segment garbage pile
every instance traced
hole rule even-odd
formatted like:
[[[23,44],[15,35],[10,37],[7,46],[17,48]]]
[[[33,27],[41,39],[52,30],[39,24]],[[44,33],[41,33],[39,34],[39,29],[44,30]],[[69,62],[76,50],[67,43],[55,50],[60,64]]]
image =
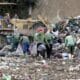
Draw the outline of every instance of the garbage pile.
[[[18,35],[16,34],[12,35],[8,35],[7,43],[8,45],[3,48],[0,52],[0,55],[5,57],[1,57],[0,60],[0,66],[1,78],[6,80],[62,80],[73,79],[75,80],[76,78],[78,79],[80,78],[79,73],[80,68],[80,64],[79,60],[75,59],[77,60],[73,59],[76,58],[75,55],[77,50],[78,55],[76,55],[80,58],[79,51],[80,53],[80,36],[79,32],[80,28],[80,18],[79,21],[75,19],[69,19],[68,24],[67,21],[63,21],[55,24],[55,27],[53,23],[52,25],[52,29],[47,29],[46,31],[46,28],[42,28],[42,27],[37,29],[37,33],[33,34],[34,38],[35,39],[31,42],[29,38],[30,37],[23,34]],[[36,57],[37,59],[40,55],[44,58],[42,59],[38,59],[37,61]],[[79,42],[76,46],[76,44],[79,39]],[[71,57],[70,59],[69,55],[70,53]],[[75,47],[77,49],[72,49]],[[45,53],[47,55],[42,55]],[[69,42],[69,46],[68,44]],[[70,47],[70,51],[69,49]],[[45,50],[46,48],[46,52]],[[4,56],[3,54],[4,52]],[[39,56],[38,54],[39,52]],[[37,57],[36,55],[37,53]]]
[[[18,58],[14,57],[14,58],[9,57],[11,58],[3,57],[5,58],[0,58],[0,77],[1,79],[0,80],[5,80],[1,78],[4,78],[7,80],[61,80],[74,79],[72,80],[80,79],[80,73],[79,75],[80,71],[79,71],[80,69],[80,61],[78,60],[65,60],[67,61],[61,60],[39,60],[41,61],[36,60],[32,60],[32,57],[28,62],[27,59],[22,58]]]

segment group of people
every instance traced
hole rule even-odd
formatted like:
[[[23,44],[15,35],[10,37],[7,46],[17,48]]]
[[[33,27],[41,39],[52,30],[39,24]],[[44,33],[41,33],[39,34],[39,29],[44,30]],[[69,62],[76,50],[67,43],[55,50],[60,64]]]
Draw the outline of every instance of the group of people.
[[[17,50],[19,44],[20,45],[21,45],[24,55],[26,52],[29,52],[28,49],[29,51],[29,47],[30,43],[28,37],[22,34],[10,34],[6,36],[6,39],[7,45],[11,45],[11,47],[10,51],[12,52]]]
[[[40,53],[43,57],[44,59],[47,54],[47,58],[50,59],[51,56],[54,56],[54,58],[62,58],[62,56],[63,58],[62,53],[67,53],[72,54],[71,55],[71,57],[74,57],[74,52],[76,44],[77,39],[76,38],[75,36],[68,31],[62,32],[58,32],[60,31],[56,28],[52,28],[54,29],[46,29],[45,31],[45,28],[43,32],[41,32],[41,31],[36,34],[35,33],[35,38],[34,38],[37,43],[37,55],[38,57]],[[57,51],[61,48],[62,48],[65,50],[60,49],[62,50],[59,52]],[[68,57],[68,55],[68,54],[67,55],[67,56],[65,54],[65,58],[66,57]],[[62,33],[62,38],[61,36]],[[58,47],[61,46],[60,48]],[[56,46],[57,44],[57,48]]]
[[[70,23],[72,22],[69,22],[64,28],[60,26],[62,25],[60,24],[54,24],[54,25],[52,24],[49,28],[41,26],[40,25],[40,29],[34,33],[33,39],[32,43],[30,40],[28,36],[26,35],[21,34],[17,35],[18,34],[14,35],[8,35],[7,38],[7,42],[12,45],[12,49],[13,51],[17,49],[19,43],[21,46],[24,54],[28,54],[31,55],[35,54],[35,57],[38,57],[40,54],[44,59],[46,58],[50,59],[52,55],[55,58],[61,58],[66,57],[66,58],[70,56],[72,57],[70,58],[79,57],[80,55],[80,34],[79,30],[80,32],[80,28],[79,24],[75,23],[78,25],[73,24],[71,24],[75,22]],[[34,49],[36,50],[33,50]]]

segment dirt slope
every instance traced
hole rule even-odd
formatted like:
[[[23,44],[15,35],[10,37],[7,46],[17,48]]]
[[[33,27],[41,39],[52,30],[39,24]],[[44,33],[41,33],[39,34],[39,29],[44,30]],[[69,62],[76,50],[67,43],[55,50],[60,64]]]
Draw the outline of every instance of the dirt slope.
[[[37,8],[35,8],[33,12],[33,16],[35,16],[39,14],[42,14],[40,15],[48,17],[48,19],[52,21],[52,22],[57,19],[59,19],[59,15],[61,18],[72,16],[76,16],[80,14],[80,0],[39,0],[39,2]],[[56,19],[56,17],[57,17],[57,18]]]

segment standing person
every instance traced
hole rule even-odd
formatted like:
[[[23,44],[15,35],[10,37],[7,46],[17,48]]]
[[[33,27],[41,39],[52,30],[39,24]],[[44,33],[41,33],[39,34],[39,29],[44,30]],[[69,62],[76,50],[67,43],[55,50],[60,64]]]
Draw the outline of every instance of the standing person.
[[[29,55],[29,46],[30,44],[28,36],[22,35],[21,41],[21,45],[23,50],[24,56],[27,52]]]
[[[48,30],[45,34],[45,39],[44,39],[46,47],[47,53],[47,58],[50,59],[51,54],[52,50],[53,38],[52,33],[51,35],[50,30]]]
[[[6,13],[4,18],[5,20],[5,22],[8,26],[10,23],[10,14],[8,13]]]
[[[65,39],[65,46],[69,48],[68,49],[70,53],[72,58],[73,58],[74,54],[74,52],[76,41],[75,37],[74,37],[69,33],[67,33],[67,35]]]
[[[19,19],[18,15],[16,13],[13,18],[15,19]]]
[[[0,21],[0,28],[1,30],[3,26],[2,25],[2,21]]]
[[[54,38],[53,43],[57,43],[59,39],[59,31],[55,28],[53,28],[53,30],[51,32]]]
[[[59,37],[59,31],[55,28],[53,28],[53,32],[52,30],[53,35],[57,38]]]

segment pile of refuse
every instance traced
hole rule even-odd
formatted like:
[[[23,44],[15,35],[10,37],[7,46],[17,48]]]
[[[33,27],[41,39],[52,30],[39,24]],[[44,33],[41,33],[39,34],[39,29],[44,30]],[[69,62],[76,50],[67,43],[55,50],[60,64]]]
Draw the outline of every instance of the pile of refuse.
[[[61,59],[57,60],[59,59],[55,60],[38,60],[30,58],[26,59],[28,58],[19,57],[21,58],[11,57],[6,58],[8,57],[3,57],[1,58],[0,59],[0,80],[2,80],[2,76],[4,79],[9,80],[61,80],[74,79],[72,80],[80,79],[80,61],[78,60],[73,59],[75,60],[59,60]],[[7,78],[9,78],[9,79],[5,79]]]

